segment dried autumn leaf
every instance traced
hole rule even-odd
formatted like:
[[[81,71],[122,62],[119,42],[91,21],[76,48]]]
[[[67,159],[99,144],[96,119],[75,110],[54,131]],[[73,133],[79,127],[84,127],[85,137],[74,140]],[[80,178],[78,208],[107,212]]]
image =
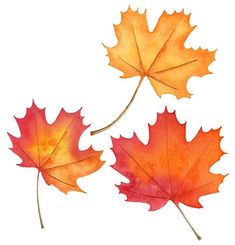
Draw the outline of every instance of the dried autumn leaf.
[[[108,52],[108,56],[110,60],[110,65],[118,69],[123,72],[122,78],[128,78],[136,76],[140,76],[140,81],[129,103],[122,113],[109,125],[99,130],[93,131],[92,134],[96,134],[109,128],[119,120],[130,106],[134,99],[144,78],[147,77],[155,91],[160,96],[163,94],[170,94],[174,95],[178,98],[187,97],[191,97],[186,87],[188,79],[193,76],[202,76],[211,73],[207,68],[214,59],[215,51],[211,52],[199,48],[195,50],[191,48],[185,48],[184,44],[189,35],[195,29],[190,24],[190,15],[185,15],[183,11],[179,13],[175,12],[171,15],[164,11],[160,17],[153,31],[149,31],[148,23],[146,17],[146,10],[142,15],[138,11],[134,11],[129,7],[127,11],[121,14],[121,23],[113,26],[118,42],[114,47],[106,47]]]
[[[185,124],[180,124],[176,118],[175,113],[170,113],[166,111],[162,114],[158,114],[156,125],[149,127],[149,143],[146,145],[139,141],[135,133],[132,139],[127,139],[122,137],[119,139],[113,139],[113,150],[116,157],[116,163],[113,168],[129,179],[130,183],[122,183],[118,186],[121,193],[127,195],[127,201],[149,203],[151,211],[161,209],[168,201],[172,201],[180,211],[179,202],[191,207],[198,208],[202,207],[199,201],[199,197],[213,193],[218,192],[218,186],[222,183],[224,176],[220,174],[214,174],[209,171],[212,165],[219,160],[224,153],[220,147],[220,129],[203,132],[201,128],[197,135],[191,142],[187,142],[185,138]],[[184,215],[183,215],[187,222],[190,224]],[[197,233],[193,230],[198,237]]]
[[[120,70],[124,73],[123,78],[127,78],[137,76],[143,77],[147,76],[158,95],[169,93],[174,95],[179,98],[190,96],[186,88],[186,81],[192,76],[201,76],[209,73],[208,68],[209,64],[214,60],[215,51],[211,53],[207,50],[187,48],[184,47],[184,42],[195,27],[191,27],[189,23],[190,15],[186,15],[182,12],[178,13],[174,12],[171,16],[164,11],[152,33],[149,31],[146,16],[146,10],[143,14],[139,14],[138,11],[133,11],[129,8],[125,13],[122,13],[122,19],[120,24],[114,26],[115,32],[118,40],[118,44],[111,48],[107,48],[110,61],[110,65]]]
[[[16,118],[17,123],[21,132],[21,136],[18,138],[9,134],[13,147],[10,149],[21,158],[23,162],[18,166],[25,167],[32,167],[38,169],[37,184],[37,197],[39,214],[42,228],[43,228],[38,197],[38,186],[39,176],[41,172],[43,178],[48,185],[53,185],[64,193],[71,191],[76,191],[83,192],[76,182],[77,179],[92,173],[99,169],[104,164],[100,159],[101,152],[95,152],[91,147],[87,150],[81,151],[78,148],[78,142],[81,135],[87,127],[83,125],[80,110],[73,113],[67,113],[62,109],[55,121],[51,124],[47,123],[45,115],[45,109],[39,109],[33,101],[31,108],[28,108],[25,117],[20,119]]]

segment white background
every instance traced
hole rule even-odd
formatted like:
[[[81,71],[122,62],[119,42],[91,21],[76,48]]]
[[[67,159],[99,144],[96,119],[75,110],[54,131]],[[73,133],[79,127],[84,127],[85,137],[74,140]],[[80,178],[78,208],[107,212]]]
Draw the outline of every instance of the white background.
[[[26,245],[37,244],[85,244],[137,244],[199,244],[176,208],[170,203],[158,211],[149,212],[147,204],[125,202],[125,195],[119,195],[115,184],[127,180],[108,166],[115,162],[115,158],[109,149],[111,145],[110,136],[122,135],[128,137],[135,131],[141,140],[146,143],[148,139],[147,123],[153,124],[156,119],[156,113],[163,111],[164,106],[168,105],[171,111],[176,109],[178,119],[182,122],[187,121],[187,140],[193,139],[201,125],[205,131],[223,125],[222,133],[224,137],[221,146],[228,154],[223,156],[220,162],[213,167],[212,171],[229,175],[220,187],[220,193],[206,196],[199,200],[205,208],[195,209],[180,205],[202,238],[201,244],[212,245],[222,244],[231,245],[235,244],[235,119],[234,72],[235,38],[234,33],[235,14],[232,0],[214,1],[165,0],[145,1],[140,0],[130,1],[116,0],[82,1],[42,0],[38,1],[28,0],[0,0],[0,232],[0,244],[14,244]],[[192,77],[188,83],[188,90],[194,94],[191,99],[176,100],[173,96],[165,95],[160,99],[155,93],[147,80],[142,84],[135,101],[125,117],[111,129],[94,137],[89,136],[89,131],[104,126],[114,119],[128,102],[138,83],[138,77],[130,79],[120,79],[121,72],[109,66],[106,52],[101,43],[111,46],[117,44],[112,24],[120,22],[120,11],[125,11],[130,3],[133,9],[139,6],[141,13],[146,7],[151,30],[164,9],[170,14],[174,10],[180,11],[184,8],[186,13],[192,12],[191,25],[198,25],[186,42],[185,46],[196,48],[201,46],[210,50],[218,49],[216,60],[209,68],[215,74],[202,77]],[[33,98],[39,107],[46,107],[46,114],[49,122],[53,122],[62,106],[71,113],[83,106],[84,123],[92,125],[82,137],[80,147],[84,148],[93,143],[94,149],[104,149],[103,159],[107,162],[100,171],[77,181],[88,194],[72,193],[65,195],[53,187],[47,186],[41,178],[40,187],[41,208],[46,229],[40,229],[36,205],[36,170],[15,166],[21,160],[8,149],[11,145],[7,132],[19,136],[19,131],[13,116],[24,117],[26,107],[30,107]]]

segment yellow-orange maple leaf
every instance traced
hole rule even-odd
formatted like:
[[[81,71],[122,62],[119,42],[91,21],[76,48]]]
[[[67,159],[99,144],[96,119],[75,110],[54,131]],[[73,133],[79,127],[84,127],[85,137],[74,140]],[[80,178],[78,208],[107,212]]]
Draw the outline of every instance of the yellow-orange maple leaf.
[[[129,7],[127,11],[121,14],[121,23],[114,26],[115,31],[118,41],[117,45],[113,47],[107,47],[108,55],[110,59],[110,65],[124,72],[122,78],[128,78],[136,76],[147,77],[151,83],[154,89],[159,96],[163,94],[172,94],[179,98],[186,97],[190,97],[190,93],[188,92],[186,87],[188,79],[192,76],[202,76],[210,73],[208,69],[209,64],[214,60],[215,51],[211,52],[207,50],[187,48],[184,47],[185,40],[194,29],[189,23],[190,15],[185,15],[183,11],[179,13],[175,12],[171,15],[164,12],[159,19],[157,24],[152,32],[149,31],[146,15],[146,10],[142,15],[138,11],[133,11]]]

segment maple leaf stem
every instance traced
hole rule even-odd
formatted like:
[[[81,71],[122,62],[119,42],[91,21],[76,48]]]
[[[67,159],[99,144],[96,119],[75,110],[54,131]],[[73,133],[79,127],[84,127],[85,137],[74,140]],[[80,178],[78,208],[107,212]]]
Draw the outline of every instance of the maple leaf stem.
[[[105,131],[111,127],[121,119],[127,111],[131,105],[135,98],[137,93],[144,78],[144,76],[141,76],[140,80],[136,89],[135,90],[135,91],[131,99],[127,105],[118,117],[108,125],[102,128],[97,130],[91,131],[91,134],[92,136]]]
[[[180,207],[179,206],[179,205],[174,203],[177,208],[183,217],[184,219],[190,227],[193,232],[199,241],[200,239],[201,241],[201,236],[197,233],[187,218]]]
[[[42,230],[44,227],[44,225],[42,219],[40,207],[39,198],[39,181],[40,171],[38,171],[37,178],[36,190],[37,198],[37,206],[40,223],[41,227]]]

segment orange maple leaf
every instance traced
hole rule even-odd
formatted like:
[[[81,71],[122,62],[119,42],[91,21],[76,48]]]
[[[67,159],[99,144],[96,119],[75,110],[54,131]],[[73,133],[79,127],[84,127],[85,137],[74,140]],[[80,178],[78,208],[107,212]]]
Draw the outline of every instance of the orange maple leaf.
[[[166,111],[162,114],[158,114],[156,125],[149,127],[149,143],[146,145],[139,141],[135,133],[132,139],[126,139],[122,137],[119,139],[113,139],[113,151],[116,157],[116,164],[111,166],[116,170],[128,178],[130,183],[122,183],[118,186],[121,193],[127,195],[127,201],[140,202],[144,202],[150,204],[150,210],[156,210],[162,208],[168,201],[172,201],[180,211],[179,202],[191,207],[198,208],[202,207],[199,201],[199,197],[213,193],[218,192],[218,188],[224,179],[223,175],[209,172],[210,167],[219,160],[224,153],[220,147],[220,129],[203,132],[201,128],[197,135],[191,142],[187,142],[185,138],[185,124],[180,124],[176,118],[175,113],[170,113]],[[199,239],[201,237],[193,230]],[[184,215],[187,222],[189,223]]]
[[[134,99],[144,78],[147,77],[155,91],[160,96],[163,94],[170,94],[174,95],[178,98],[186,97],[190,97],[190,93],[188,92],[186,87],[188,79],[193,76],[201,76],[212,73],[207,68],[214,59],[215,51],[211,52],[200,48],[196,50],[184,47],[184,43],[189,35],[194,29],[190,24],[190,15],[185,15],[183,11],[179,13],[175,12],[171,15],[164,11],[160,17],[153,31],[149,31],[146,15],[146,10],[142,15],[138,11],[134,11],[129,7],[127,11],[121,14],[121,23],[113,26],[118,42],[114,47],[106,47],[108,52],[108,56],[110,60],[109,64],[123,72],[122,78],[128,78],[136,76],[140,76],[140,81],[129,103],[121,114],[111,123],[107,126],[101,129],[92,132],[93,135],[107,129],[117,122],[125,113]]]
[[[21,134],[19,138],[9,134],[13,147],[10,149],[22,159],[22,163],[17,165],[24,167],[32,167],[38,169],[37,184],[37,197],[39,213],[42,228],[43,228],[38,197],[38,186],[39,176],[41,172],[43,178],[48,185],[53,185],[64,193],[71,191],[76,191],[83,192],[76,182],[77,178],[85,176],[94,172],[100,168],[103,164],[100,158],[102,152],[97,152],[90,148],[81,152],[78,148],[78,142],[81,135],[87,127],[83,125],[80,110],[73,113],[67,113],[62,109],[54,123],[50,124],[47,123],[45,115],[45,109],[39,109],[33,101],[31,108],[28,108],[25,117],[20,119],[16,118]]]
[[[187,48],[184,47],[184,42],[195,27],[191,27],[189,23],[190,15],[185,15],[182,10],[180,13],[174,12],[171,16],[164,11],[159,20],[152,33],[149,31],[146,16],[146,11],[142,14],[129,8],[126,12],[122,14],[121,24],[113,26],[118,40],[118,44],[111,48],[107,47],[108,53],[110,60],[110,65],[120,70],[124,73],[123,78],[127,78],[137,76],[143,77],[147,76],[158,95],[167,94],[172,94],[179,98],[190,96],[186,88],[186,81],[192,76],[201,76],[209,73],[208,68],[209,64],[214,60],[215,51],[211,52],[207,50]]]

